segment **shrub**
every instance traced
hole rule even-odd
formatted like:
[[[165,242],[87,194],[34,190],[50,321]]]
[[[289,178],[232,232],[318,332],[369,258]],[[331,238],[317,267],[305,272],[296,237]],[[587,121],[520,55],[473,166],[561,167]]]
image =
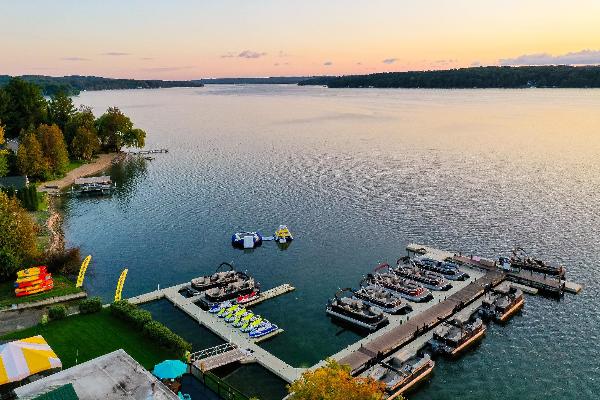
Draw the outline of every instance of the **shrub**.
[[[171,331],[169,328],[157,321],[150,321],[144,327],[144,334],[161,345],[176,352],[178,358],[183,358],[187,351],[191,351],[191,345],[178,335]]]
[[[91,297],[93,298],[86,299],[80,302],[79,305],[79,310],[81,314],[89,314],[98,312],[102,310],[102,304],[103,306],[102,300],[98,297]]]
[[[135,305],[130,303],[125,300],[121,300],[110,305],[111,314],[112,313],[119,318],[124,320],[130,323],[138,329],[142,329],[148,322],[152,321],[152,317],[151,313],[145,310],[140,309]]]
[[[77,247],[51,252],[46,252],[39,261],[39,265],[47,265],[49,272],[70,275],[74,275],[78,273],[82,262],[81,258],[80,249]]]
[[[65,306],[63,305],[57,305],[50,307],[48,311],[49,318],[52,320],[56,320],[63,319],[65,318],[67,314],[67,310]]]

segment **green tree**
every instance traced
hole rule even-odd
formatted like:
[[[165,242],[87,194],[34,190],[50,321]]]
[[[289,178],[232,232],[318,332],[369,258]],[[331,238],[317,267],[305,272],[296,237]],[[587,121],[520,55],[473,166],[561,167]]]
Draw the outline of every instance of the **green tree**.
[[[29,214],[23,209],[16,198],[7,196],[8,195],[0,191],[0,232],[3,232],[0,236],[0,280],[7,280],[15,278],[15,272],[24,267],[24,263],[29,261],[38,256],[36,232],[37,228]]]
[[[99,151],[100,143],[96,133],[85,127],[79,127],[71,143],[70,150],[71,156],[77,159],[90,161],[94,155]]]
[[[66,131],[67,124],[71,121],[71,118],[75,115],[76,111],[72,100],[64,91],[60,91],[53,96],[52,97],[48,104],[48,120],[50,124],[56,124],[60,128],[62,132]]]
[[[334,360],[328,360],[326,366],[313,370],[306,371],[302,374],[301,378],[291,384],[288,388],[291,400],[383,400],[384,392],[383,384],[370,378],[356,378],[351,376],[349,366],[341,365]]]
[[[119,151],[123,147],[139,147],[143,146],[146,133],[140,129],[134,129],[130,118],[125,115],[116,107],[110,107],[96,122],[99,138],[103,148],[109,151]]]
[[[66,143],[70,146],[79,128],[84,128],[86,129],[95,135],[97,135],[96,123],[96,119],[90,107],[82,105],[73,115],[70,120],[66,125],[65,131],[63,131]]]
[[[22,130],[26,130],[31,126],[37,126],[39,123],[44,122],[47,116],[47,104],[38,86],[32,83],[27,82],[19,78],[12,78],[4,89],[7,99],[3,118],[6,125],[6,135],[9,137],[17,137]]]
[[[42,151],[42,147],[33,132],[25,133],[19,145],[17,153],[17,165],[18,171],[22,174],[37,178],[46,178],[49,171],[48,165]]]
[[[69,162],[67,149],[62,132],[56,124],[49,125],[41,124],[36,131],[36,136],[41,146],[43,155],[51,173],[55,175],[63,175],[66,171]]]

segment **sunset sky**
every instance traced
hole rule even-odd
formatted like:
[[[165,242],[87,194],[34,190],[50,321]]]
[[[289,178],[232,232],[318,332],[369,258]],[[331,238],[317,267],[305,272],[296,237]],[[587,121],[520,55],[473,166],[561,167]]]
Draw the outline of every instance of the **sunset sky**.
[[[212,77],[348,74],[461,67],[480,65],[577,64],[600,64],[600,0],[414,0],[315,0],[292,1],[280,0],[148,1],[32,1],[16,1],[0,0],[0,74],[85,75],[131,78],[188,79]]]

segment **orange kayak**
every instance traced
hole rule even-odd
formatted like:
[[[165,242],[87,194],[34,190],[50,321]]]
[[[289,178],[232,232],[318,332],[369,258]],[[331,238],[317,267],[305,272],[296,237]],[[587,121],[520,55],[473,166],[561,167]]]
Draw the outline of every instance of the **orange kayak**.
[[[34,277],[26,278],[27,280],[17,280],[15,284],[16,289],[17,288],[23,288],[25,287],[37,285],[42,283],[48,280],[52,280],[52,276],[49,272],[48,274],[42,274]]]
[[[53,289],[53,280],[51,279],[36,285],[29,286],[22,288],[16,288],[15,293],[17,297],[25,296],[33,294],[39,293]]]

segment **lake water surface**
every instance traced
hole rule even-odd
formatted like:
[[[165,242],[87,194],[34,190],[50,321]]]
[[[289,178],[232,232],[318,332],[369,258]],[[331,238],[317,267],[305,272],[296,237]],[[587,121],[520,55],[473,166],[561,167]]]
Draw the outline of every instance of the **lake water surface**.
[[[340,287],[357,286],[362,276],[382,261],[395,262],[410,241],[492,257],[508,253],[517,243],[539,257],[567,265],[569,279],[585,284],[583,293],[556,301],[541,297],[527,297],[526,308],[505,327],[492,326],[482,344],[456,362],[439,361],[433,379],[409,399],[528,399],[597,398],[600,388],[600,284],[600,90],[357,90],[270,86],[208,86],[204,88],[89,92],[81,94],[75,102],[92,106],[96,115],[115,104],[148,133],[147,148],[169,148],[151,161],[139,160],[111,169],[120,188],[112,198],[75,198],[64,201],[66,240],[94,256],[86,283],[89,293],[110,300],[122,267],[130,269],[123,295],[128,297],[211,273],[221,261],[233,261],[238,269],[249,271],[266,288],[289,282],[298,290],[259,305],[256,309],[286,331],[263,346],[294,366],[309,366],[357,340],[358,336],[331,323],[323,311],[328,298]],[[244,229],[271,233],[284,222],[297,238],[286,251],[269,242],[250,253],[233,249],[230,244],[231,233]],[[159,319],[169,321],[198,348],[217,344],[219,340],[190,322],[167,304],[148,305]],[[240,386],[261,374],[245,367],[227,374],[227,379]],[[276,397],[283,392],[282,384],[264,397]]]

